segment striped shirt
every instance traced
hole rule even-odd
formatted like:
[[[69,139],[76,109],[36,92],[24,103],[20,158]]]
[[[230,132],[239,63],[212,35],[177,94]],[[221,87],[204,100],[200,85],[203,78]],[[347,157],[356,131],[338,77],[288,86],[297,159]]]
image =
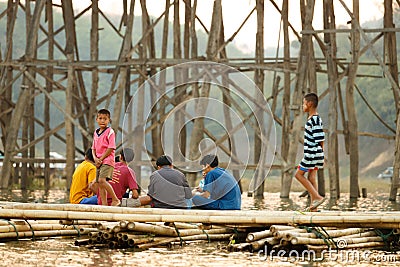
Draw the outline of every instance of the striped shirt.
[[[321,146],[321,142],[325,141],[325,135],[323,131],[323,124],[321,119],[319,115],[314,115],[308,119],[305,125],[304,138],[304,155],[299,166],[305,169],[313,169],[317,168],[319,169],[323,168],[324,158],[324,152]]]

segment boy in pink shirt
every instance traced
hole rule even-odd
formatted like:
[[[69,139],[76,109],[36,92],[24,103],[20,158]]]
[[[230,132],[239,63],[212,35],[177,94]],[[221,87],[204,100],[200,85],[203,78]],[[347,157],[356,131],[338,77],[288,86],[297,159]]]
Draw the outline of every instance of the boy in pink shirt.
[[[114,152],[116,148],[115,143],[115,133],[112,128],[108,126],[111,120],[110,117],[110,112],[106,109],[100,109],[97,114],[96,118],[99,128],[95,130],[93,138],[92,150],[95,163],[97,170],[96,181],[99,185],[100,198],[102,201],[103,205],[107,205],[107,193],[112,199],[111,206],[120,206],[120,201],[117,197],[112,187],[108,182],[108,180],[111,180],[115,163],[115,152]]]

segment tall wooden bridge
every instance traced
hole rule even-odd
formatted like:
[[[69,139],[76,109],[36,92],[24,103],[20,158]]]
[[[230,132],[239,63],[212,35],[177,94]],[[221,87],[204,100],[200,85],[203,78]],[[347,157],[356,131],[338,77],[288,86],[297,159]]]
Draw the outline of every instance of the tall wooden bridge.
[[[112,111],[112,127],[123,136],[118,146],[132,146],[137,154],[134,165],[138,168],[166,152],[173,156],[177,166],[190,165],[199,158],[201,151],[217,151],[226,165],[239,177],[244,169],[255,170],[252,188],[257,196],[262,195],[265,175],[270,167],[280,168],[282,175],[281,197],[288,197],[298,149],[301,145],[304,117],[301,110],[303,93],[316,92],[323,98],[329,98],[329,114],[325,117],[327,144],[327,168],[331,198],[339,198],[339,135],[344,134],[345,150],[350,156],[350,197],[359,197],[359,135],[377,138],[395,139],[394,176],[390,198],[395,200],[399,183],[400,153],[400,119],[394,130],[383,121],[392,132],[391,136],[359,132],[354,100],[357,89],[356,79],[366,77],[360,66],[370,66],[379,69],[380,74],[368,78],[385,79],[388,89],[392,89],[394,103],[399,103],[399,94],[396,28],[393,21],[393,14],[400,4],[398,0],[381,0],[384,11],[383,25],[379,28],[361,28],[359,1],[323,0],[322,10],[316,10],[316,0],[300,0],[300,10],[290,10],[291,14],[298,13],[303,25],[297,30],[291,22],[289,0],[260,0],[248,1],[253,7],[232,36],[224,36],[224,5],[230,5],[230,1],[215,0],[210,8],[212,15],[210,27],[206,27],[197,9],[200,0],[175,0],[156,1],[165,8],[159,16],[149,17],[147,5],[155,5],[154,1],[138,0],[122,0],[123,8],[118,21],[111,19],[96,0],[80,12],[74,12],[73,0],[64,0],[58,5],[51,0],[9,0],[0,4],[0,19],[6,27],[5,43],[1,43],[0,58],[0,135],[4,156],[0,179],[0,188],[9,188],[13,181],[13,163],[21,164],[21,187],[25,188],[33,163],[44,162],[46,187],[49,183],[50,153],[55,141],[60,151],[65,149],[68,186],[75,166],[75,157],[89,147],[94,129],[96,110],[105,106]],[[255,56],[236,59],[230,55],[229,47],[251,17],[256,17]],[[275,36],[277,45],[283,40],[282,54],[272,58],[265,57],[265,44],[266,10],[280,13],[280,36]],[[242,144],[233,117],[226,109],[234,110],[249,135],[248,161],[244,161],[239,148]],[[114,58],[104,58],[100,52],[103,44],[111,38],[118,39],[119,47],[113,47],[119,54]],[[349,36],[349,58],[338,58],[337,38]],[[345,10],[349,23],[347,28],[338,28],[334,18],[337,9]],[[85,28],[91,34],[85,43],[79,36],[78,22],[86,18]],[[290,36],[295,36],[300,45],[297,57],[292,57]],[[323,29],[313,28],[314,15],[323,12]],[[245,76],[251,78],[255,89],[240,87]],[[210,112],[216,117],[207,114],[213,106],[203,99],[218,101],[222,106]],[[199,34],[207,35],[206,48],[201,52]],[[24,25],[25,39],[16,35],[18,25]],[[363,62],[364,53],[372,53],[375,62]],[[225,129],[219,132],[218,127],[206,120],[211,117]],[[275,123],[277,140],[281,140],[275,150],[274,129],[271,120]],[[324,187],[323,172],[319,172],[319,183],[322,191]],[[100,34],[103,28],[111,29],[113,36]],[[377,51],[376,44],[383,41],[385,51]],[[197,173],[189,171],[188,176],[193,183]],[[399,117],[399,104],[390,108]],[[173,145],[170,149],[163,141],[166,137]],[[321,80],[325,81],[327,88],[316,85]],[[182,107],[182,103],[195,100],[192,105]],[[62,12],[62,24],[55,16]],[[57,114],[62,114],[62,121],[56,121]],[[90,47],[88,54],[84,52],[84,47]],[[231,78],[239,73],[239,78]]]

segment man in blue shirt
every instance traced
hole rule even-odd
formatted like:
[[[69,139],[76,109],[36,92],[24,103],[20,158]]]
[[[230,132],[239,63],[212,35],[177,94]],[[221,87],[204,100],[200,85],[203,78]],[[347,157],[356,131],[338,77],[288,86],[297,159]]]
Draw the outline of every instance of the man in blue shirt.
[[[215,155],[206,155],[200,162],[206,175],[204,185],[202,192],[198,195],[193,196],[192,201],[195,206],[202,209],[239,210],[241,207],[241,193],[237,182],[233,176],[223,168],[218,167],[218,157]]]

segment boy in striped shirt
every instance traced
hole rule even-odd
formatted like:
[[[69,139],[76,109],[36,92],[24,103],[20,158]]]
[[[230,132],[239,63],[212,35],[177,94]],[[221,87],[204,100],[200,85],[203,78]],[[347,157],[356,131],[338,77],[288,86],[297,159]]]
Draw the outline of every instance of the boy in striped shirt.
[[[304,155],[299,165],[295,175],[296,179],[306,188],[310,195],[311,199],[311,204],[308,210],[311,211],[317,211],[317,207],[321,205],[326,199],[318,193],[316,180],[317,170],[323,168],[324,160],[324,142],[325,138],[322,121],[317,111],[318,101],[318,96],[312,92],[303,97],[303,111],[308,113],[308,118],[305,125],[304,140]],[[308,178],[304,177],[306,172],[308,173]]]

